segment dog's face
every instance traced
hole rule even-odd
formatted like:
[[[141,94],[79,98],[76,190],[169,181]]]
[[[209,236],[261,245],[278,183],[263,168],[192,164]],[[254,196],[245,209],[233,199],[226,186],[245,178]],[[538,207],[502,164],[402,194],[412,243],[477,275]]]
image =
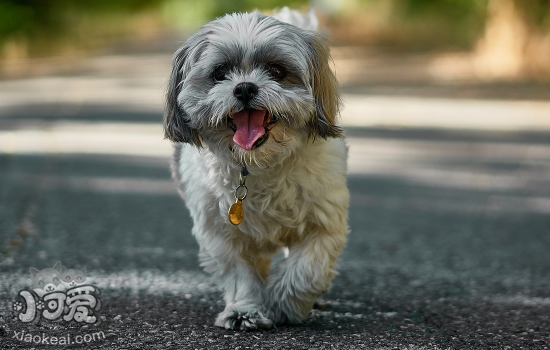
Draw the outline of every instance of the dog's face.
[[[191,143],[199,147],[206,145],[219,156],[227,156],[248,166],[253,163],[263,167],[275,160],[284,158],[310,138],[341,137],[341,129],[335,125],[335,117],[338,112],[339,96],[337,82],[329,66],[329,51],[323,39],[314,33],[254,12],[249,14],[231,14],[208,23],[192,36],[186,42],[174,55],[172,72],[168,86],[166,110],[164,120],[165,136],[175,142]]]

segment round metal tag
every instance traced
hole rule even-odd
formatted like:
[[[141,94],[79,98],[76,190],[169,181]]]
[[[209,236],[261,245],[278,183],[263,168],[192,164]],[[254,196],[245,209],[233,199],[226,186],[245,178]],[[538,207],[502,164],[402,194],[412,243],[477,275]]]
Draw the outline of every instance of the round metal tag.
[[[242,206],[242,202],[238,201],[236,203],[232,204],[229,210],[228,215],[230,222],[234,225],[238,225],[242,222],[244,215],[243,207]]]

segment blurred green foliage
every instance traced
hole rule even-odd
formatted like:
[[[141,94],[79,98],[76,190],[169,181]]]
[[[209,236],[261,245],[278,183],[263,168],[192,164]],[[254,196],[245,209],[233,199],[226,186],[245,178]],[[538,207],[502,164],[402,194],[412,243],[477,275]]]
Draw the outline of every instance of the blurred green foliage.
[[[414,34],[416,30],[418,39],[422,39],[430,45],[439,45],[445,43],[449,43],[459,47],[468,47],[480,34],[483,30],[488,0],[397,0],[398,4],[396,14],[400,20],[411,24],[410,29]]]
[[[164,0],[162,6],[163,17],[171,24],[184,29],[194,29],[208,21],[221,16],[227,13],[240,12],[247,12],[257,10],[267,11],[285,6],[293,8],[300,8],[309,3],[309,0],[265,0],[261,1],[253,0],[202,0],[198,1],[194,0]]]
[[[484,14],[489,1],[487,0],[403,0],[406,4],[407,14],[412,15],[436,16],[441,15],[451,20],[458,20],[472,16],[479,18],[479,16]],[[548,29],[550,26],[550,0],[514,0],[515,7],[522,13],[527,23],[533,26]]]
[[[491,15],[491,8],[502,7],[507,0],[346,0],[341,2],[328,0],[317,0],[321,3],[339,4],[330,19],[333,26],[333,33],[337,34],[339,40],[346,43],[379,44],[394,48],[419,50],[428,49],[472,49],[485,32],[487,20]],[[516,13],[526,25],[530,34],[541,34],[545,35],[550,33],[550,0],[511,0]]]
[[[49,54],[62,44],[87,46],[89,43],[87,39],[93,41],[95,36],[107,36],[124,30],[122,25],[117,30],[117,22],[141,12],[158,8],[164,0],[118,0],[114,1],[92,0],[0,0],[0,37],[1,49],[6,52],[6,47],[20,46],[25,51],[24,55],[33,56],[43,54]]]
[[[283,6],[296,7],[302,6],[303,4],[307,4],[308,1],[304,0],[262,0],[261,2],[256,0],[233,0],[231,1],[213,1],[216,6],[210,7],[210,12],[206,14],[211,18],[218,17],[228,13],[247,11],[252,11],[258,9],[272,9]],[[193,2],[193,0],[185,1],[186,2]]]
[[[259,2],[250,0],[85,0],[0,0],[0,58],[6,46],[23,46],[27,55],[33,56],[50,53],[56,51],[55,47],[72,45],[81,47],[94,46],[94,43],[103,42],[118,35],[129,35],[139,28],[139,24],[131,26],[132,19],[147,13],[150,19],[155,18],[157,26],[174,26],[189,30],[194,29],[209,20],[228,12],[247,11],[257,9]],[[266,9],[284,6],[298,6],[308,2],[304,0],[265,0],[261,2],[261,9]]]
[[[515,0],[515,4],[523,13],[526,18],[527,22],[537,27],[542,28],[545,30],[550,31],[550,0]]]
[[[478,23],[483,23],[487,13],[487,8],[489,4],[490,0],[396,0],[402,3],[405,17],[411,18],[420,17],[418,18],[440,17],[449,21],[448,26],[455,26],[459,25],[463,22]],[[514,6],[529,26],[545,31],[550,30],[550,0],[513,0]],[[494,3],[500,0],[493,0]],[[362,0],[365,1],[373,1],[371,0]]]
[[[207,21],[226,13],[258,9],[268,10],[284,6],[306,9],[312,4],[325,11],[330,19],[340,19],[342,38],[347,32],[346,26],[360,26],[374,18],[386,16],[385,28],[371,30],[371,34],[392,39],[398,45],[437,47],[445,45],[466,48],[471,47],[483,32],[490,2],[500,0],[265,0],[261,1],[253,0],[0,0],[0,56],[6,56],[8,48],[25,51],[28,56],[54,53],[57,45],[90,47],[121,35],[134,35],[147,26],[170,27],[192,30]],[[513,0],[516,6],[529,26],[545,33],[550,33],[550,0]],[[351,41],[362,42],[356,38],[363,33],[355,27],[355,36]],[[381,8],[388,10],[384,14],[375,12]]]
[[[59,32],[70,30],[70,25],[75,25],[79,15],[98,15],[110,13],[114,13],[126,15],[131,15],[137,12],[158,7],[164,0],[119,0],[113,1],[93,0],[0,0],[0,36],[5,37],[9,35],[18,34],[26,35],[30,36],[35,35],[39,35],[41,31],[54,32]]]

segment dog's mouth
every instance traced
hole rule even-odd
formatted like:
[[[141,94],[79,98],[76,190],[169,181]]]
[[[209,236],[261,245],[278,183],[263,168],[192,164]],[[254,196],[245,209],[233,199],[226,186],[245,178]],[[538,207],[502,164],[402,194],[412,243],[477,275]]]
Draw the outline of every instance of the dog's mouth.
[[[266,110],[250,109],[244,109],[244,110],[234,113],[228,118],[228,125],[235,133],[233,137],[233,141],[242,148],[247,151],[258,148],[268,140],[269,136],[269,132],[278,119]]]

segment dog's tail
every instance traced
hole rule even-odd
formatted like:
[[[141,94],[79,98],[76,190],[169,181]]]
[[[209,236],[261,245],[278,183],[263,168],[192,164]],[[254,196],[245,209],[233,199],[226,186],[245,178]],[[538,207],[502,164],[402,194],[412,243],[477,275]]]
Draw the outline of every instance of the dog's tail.
[[[319,28],[319,21],[314,10],[313,5],[307,13],[302,13],[296,10],[292,10],[285,6],[280,11],[273,14],[272,16],[280,21],[288,23],[298,27],[302,29],[317,32]]]

